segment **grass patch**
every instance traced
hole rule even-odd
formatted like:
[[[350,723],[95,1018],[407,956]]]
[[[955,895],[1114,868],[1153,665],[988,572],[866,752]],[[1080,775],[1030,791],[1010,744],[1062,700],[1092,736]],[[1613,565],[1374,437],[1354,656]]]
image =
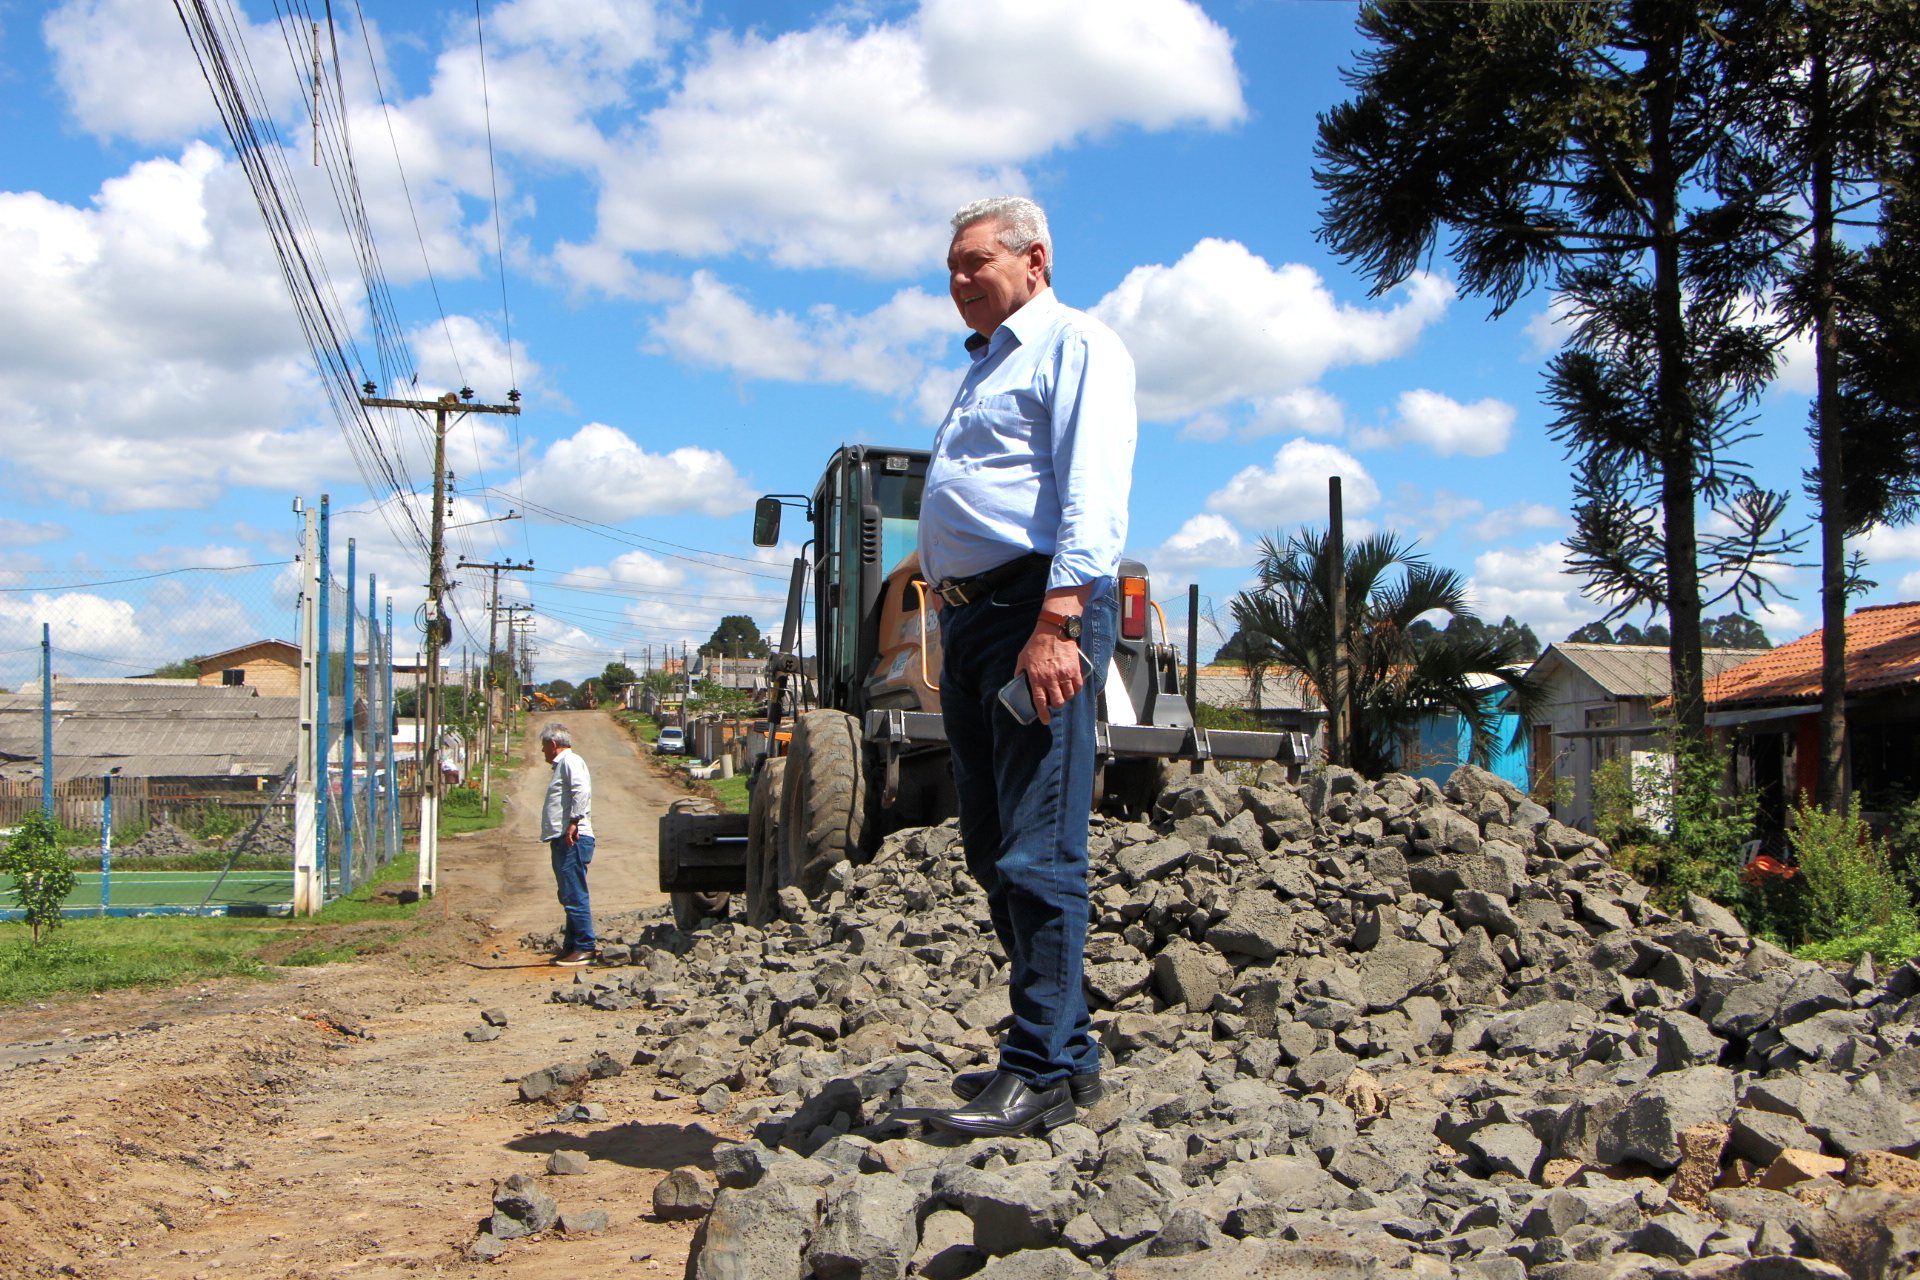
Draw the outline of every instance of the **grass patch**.
[[[442,836],[462,834],[500,827],[503,820],[503,803],[494,803],[488,812],[482,812],[482,799],[479,790],[473,787],[455,787],[447,790],[443,796],[439,812],[438,830]]]
[[[743,813],[748,811],[750,778],[744,774],[737,774],[731,778],[723,779],[717,778],[709,780],[707,784],[716,800],[726,811]]]
[[[275,937],[277,921],[250,919],[147,918],[143,919],[70,919],[42,945],[34,946],[25,923],[0,923],[0,1005],[34,1000],[65,993],[90,993],[128,987],[162,986],[229,976],[269,978],[273,970],[255,953]]]
[[[281,968],[340,962],[383,949],[418,927],[419,903],[399,904],[393,888],[412,885],[418,872],[411,855],[387,865],[351,894],[328,905],[318,916],[296,920],[228,917],[69,918],[51,938],[35,948],[25,923],[0,923],[0,1006],[64,994],[101,992],[120,988],[166,986],[232,976],[272,980]]]
[[[640,741],[651,744],[657,741],[660,725],[653,717],[636,711],[621,709],[612,713],[612,718],[622,725]]]

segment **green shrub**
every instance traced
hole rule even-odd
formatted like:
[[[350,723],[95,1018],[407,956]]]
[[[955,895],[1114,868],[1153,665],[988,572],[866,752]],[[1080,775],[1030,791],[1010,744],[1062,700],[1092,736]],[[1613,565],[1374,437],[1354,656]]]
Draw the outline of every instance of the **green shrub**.
[[[58,826],[42,810],[34,809],[27,814],[0,850],[0,873],[12,878],[14,893],[32,930],[34,944],[39,944],[43,930],[51,931],[62,924],[61,910],[76,881],[72,865],[60,843]]]
[[[184,829],[202,842],[215,842],[224,841],[242,830],[247,824],[248,819],[238,810],[218,803],[208,803],[198,807]]]
[[[1889,849],[1856,813],[1833,813],[1802,798],[1793,808],[1791,839],[1805,903],[1805,928],[1809,942],[1823,942],[1852,935],[1892,931],[1898,936],[1920,927],[1910,896],[1893,867]]]
[[[1591,781],[1595,833],[1612,848],[1655,841],[1659,837],[1636,811],[1636,787],[1629,756],[1620,756],[1603,762],[1593,770]],[[1662,786],[1667,781],[1662,773],[1658,780]],[[1653,779],[1640,779],[1643,786]]]
[[[449,788],[442,797],[442,810],[449,815],[472,816],[481,814],[483,807],[480,791],[473,787],[460,786]]]
[[[1865,933],[1848,935],[1805,945],[1795,950],[1796,957],[1821,962],[1854,963],[1864,954],[1871,953],[1881,966],[1897,966],[1920,954],[1920,929],[1904,929],[1891,925]]]
[[[1576,790],[1574,778],[1544,771],[1536,776],[1529,792],[1529,799],[1548,810],[1556,817],[1564,816],[1574,799]]]
[[[1733,910],[1746,928],[1760,936],[1781,937],[1779,896],[1742,881],[1742,848],[1753,836],[1758,797],[1727,786],[1729,761],[1725,752],[1709,744],[1681,745],[1669,765],[1664,758],[1635,769],[1625,760],[1609,761],[1594,772],[1595,826],[1613,851],[1612,863],[1652,888],[1655,904],[1675,911],[1689,893],[1699,893]],[[1635,815],[1636,802],[1645,817]]]

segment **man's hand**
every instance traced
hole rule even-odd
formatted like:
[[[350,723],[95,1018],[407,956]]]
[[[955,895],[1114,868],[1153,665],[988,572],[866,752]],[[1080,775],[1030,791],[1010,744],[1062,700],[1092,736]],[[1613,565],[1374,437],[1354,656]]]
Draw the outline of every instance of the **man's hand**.
[[[567,839],[569,844],[577,844],[579,837],[579,821],[576,819],[570,821],[567,826]]]
[[[1041,620],[1017,659],[1016,671],[1026,673],[1040,724],[1050,724],[1052,711],[1070,700],[1086,682],[1078,642],[1065,638],[1057,624]],[[1053,613],[1077,615],[1083,613],[1090,586],[1058,588],[1047,592],[1042,608]]]

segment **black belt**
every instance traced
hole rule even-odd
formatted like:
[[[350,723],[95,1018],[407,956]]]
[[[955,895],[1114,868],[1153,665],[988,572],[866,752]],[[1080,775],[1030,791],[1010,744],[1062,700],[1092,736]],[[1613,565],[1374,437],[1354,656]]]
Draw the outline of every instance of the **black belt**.
[[[1050,566],[1052,557],[1034,551],[979,574],[961,579],[946,579],[932,588],[948,605],[961,606],[977,600],[1002,586],[1038,571],[1044,566]]]

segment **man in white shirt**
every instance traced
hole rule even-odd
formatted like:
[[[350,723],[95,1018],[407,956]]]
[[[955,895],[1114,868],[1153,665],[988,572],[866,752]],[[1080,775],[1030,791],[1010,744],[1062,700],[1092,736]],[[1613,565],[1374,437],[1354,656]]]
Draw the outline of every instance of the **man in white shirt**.
[[[1118,337],[1099,321],[1059,302],[1051,290],[1053,251],[1044,211],[1024,197],[1001,197],[972,203],[955,214],[948,263],[951,296],[967,328],[971,366],[935,439],[919,523],[921,566],[938,593],[944,653],[940,701],[959,794],[962,837],[970,870],[986,889],[995,931],[1009,958],[1013,1021],[1000,1047],[998,1070],[961,1075],[953,1086],[966,1105],[927,1116],[933,1126],[967,1135],[1004,1136],[1043,1132],[1074,1119],[1076,1105],[1098,1097],[1099,1048],[1093,1041],[1082,981],[1088,914],[1087,822],[1095,772],[1097,703],[1112,653],[1117,622],[1115,583],[1124,539],[1137,421],[1133,362]],[[997,697],[1015,677],[1025,677],[1036,716],[1023,724]]]
[[[565,916],[563,948],[552,963],[570,968],[589,964],[596,958],[597,948],[586,876],[596,846],[591,823],[591,777],[585,761],[572,749],[570,731],[558,721],[541,730],[541,749],[553,769],[542,812],[541,839],[549,844],[560,904]]]

